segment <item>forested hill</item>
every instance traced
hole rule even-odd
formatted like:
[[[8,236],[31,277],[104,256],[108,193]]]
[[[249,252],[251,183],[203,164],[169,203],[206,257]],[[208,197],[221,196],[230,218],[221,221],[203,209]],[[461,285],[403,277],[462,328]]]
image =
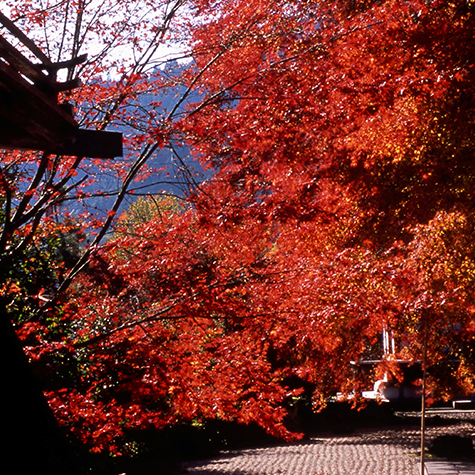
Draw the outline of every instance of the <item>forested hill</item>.
[[[139,174],[137,180],[133,182],[120,209],[124,210],[140,196],[154,194],[165,194],[181,197],[185,196],[208,176],[199,163],[191,157],[189,149],[180,142],[179,138],[175,137],[162,148],[157,150]],[[129,117],[119,126],[111,130],[122,132],[124,139],[124,157],[115,157],[114,162],[121,161],[128,162],[133,159],[133,150],[130,141],[142,132],[142,127],[141,123],[147,115],[153,117],[165,117],[179,104],[178,112],[191,103],[198,101],[199,97],[197,93],[189,95],[184,103],[180,103],[187,88],[177,82],[174,89],[164,89],[160,95],[145,93],[137,96],[135,100],[127,106],[132,111]],[[110,209],[121,186],[123,177],[117,174],[116,167],[95,166],[98,162],[90,159],[89,177],[93,178],[88,183],[85,198],[80,202],[74,201],[70,204],[64,203],[64,209],[76,215],[80,214],[85,208],[91,212],[105,213]],[[161,74],[166,75],[175,75],[183,68],[175,63],[171,63]],[[85,178],[85,174],[80,174],[78,180]]]

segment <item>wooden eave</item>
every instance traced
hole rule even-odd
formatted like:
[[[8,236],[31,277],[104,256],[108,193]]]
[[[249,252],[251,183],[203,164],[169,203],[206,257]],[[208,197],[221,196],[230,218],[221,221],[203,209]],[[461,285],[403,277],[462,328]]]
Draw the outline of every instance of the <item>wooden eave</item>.
[[[122,155],[122,133],[88,130],[80,129],[67,104],[58,104],[58,93],[80,86],[79,80],[75,80],[61,83],[56,81],[56,74],[58,70],[84,61],[87,57],[83,56],[64,63],[52,63],[10,20],[0,13],[0,22],[29,49],[40,60],[37,65],[24,56],[3,37],[0,37],[0,148],[7,149],[44,151],[50,153],[97,158],[112,158]]]

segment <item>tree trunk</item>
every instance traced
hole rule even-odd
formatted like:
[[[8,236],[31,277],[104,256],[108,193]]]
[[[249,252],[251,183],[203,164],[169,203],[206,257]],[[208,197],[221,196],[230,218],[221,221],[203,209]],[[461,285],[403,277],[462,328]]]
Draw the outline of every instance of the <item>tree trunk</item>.
[[[1,401],[3,414],[1,420],[2,437],[0,443],[2,472],[14,475],[77,475],[86,473],[86,468],[75,453],[66,435],[59,426],[43,394],[41,387],[30,366],[4,307],[0,303],[0,360],[3,366],[1,379],[2,383]]]

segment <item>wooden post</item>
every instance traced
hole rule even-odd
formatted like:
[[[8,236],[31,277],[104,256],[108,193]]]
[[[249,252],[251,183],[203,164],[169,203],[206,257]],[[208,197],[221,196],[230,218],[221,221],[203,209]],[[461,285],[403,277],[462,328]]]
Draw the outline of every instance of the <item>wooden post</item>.
[[[420,475],[425,475],[425,427],[426,405],[426,377],[427,355],[427,328],[425,320],[422,321],[423,329],[423,351],[422,364],[423,370],[422,387],[421,410],[421,444],[420,467]]]

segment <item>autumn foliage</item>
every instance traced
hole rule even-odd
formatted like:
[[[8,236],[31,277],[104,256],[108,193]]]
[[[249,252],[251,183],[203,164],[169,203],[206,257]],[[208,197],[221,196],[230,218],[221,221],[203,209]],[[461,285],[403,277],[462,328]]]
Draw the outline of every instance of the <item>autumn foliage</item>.
[[[145,219],[119,219],[112,239],[94,243],[71,285],[58,296],[58,306],[18,328],[28,355],[50,375],[46,394],[59,419],[97,450],[124,450],[121,441],[129,429],[214,418],[257,423],[273,434],[289,439],[297,436],[284,427],[286,411],[299,396],[304,382],[311,382],[316,410],[339,391],[350,395],[360,382],[355,381],[349,362],[378,354],[383,327],[397,341],[397,358],[420,360],[424,333],[428,336],[431,392],[436,399],[474,392],[474,293],[475,265],[473,193],[474,185],[474,3],[467,1],[241,1],[191,1],[163,4],[177,15],[170,32],[189,57],[177,76],[139,65],[117,70],[124,75],[111,83],[99,79],[102,57],[85,68],[86,85],[73,97],[85,124],[99,128],[106,124],[134,124],[129,157],[111,165],[126,190],[143,169],[148,174],[147,161],[159,148],[186,144],[209,174],[202,184],[191,180],[185,205],[159,198],[159,213],[147,211]],[[154,94],[179,84],[183,91],[173,111],[162,111],[153,98],[147,111],[133,105],[140,94]],[[141,31],[137,23],[133,43],[145,56],[147,35],[161,35],[165,28]],[[44,332],[54,315],[67,332]],[[120,41],[132,41],[125,26]]]

